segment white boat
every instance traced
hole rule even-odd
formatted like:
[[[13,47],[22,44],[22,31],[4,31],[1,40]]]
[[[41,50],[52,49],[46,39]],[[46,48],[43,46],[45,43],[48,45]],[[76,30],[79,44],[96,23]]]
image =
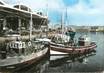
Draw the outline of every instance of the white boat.
[[[1,1],[0,4],[0,29],[1,27],[0,32],[0,69],[3,68],[21,68],[29,65],[35,62],[36,62],[46,55],[47,55],[49,51],[47,42],[45,41],[34,40],[33,29],[38,28],[40,28],[41,25],[47,25],[47,20],[48,20],[47,16],[40,15],[36,13],[32,12],[31,12],[30,8],[27,7],[22,5],[17,5],[13,7],[10,6],[10,7]],[[18,32],[18,34],[11,34],[7,33],[9,34],[5,33],[10,30],[11,29],[13,30],[11,31]],[[22,27],[24,28],[22,31]],[[33,25],[36,24],[38,25]],[[5,28],[7,29],[2,29]],[[17,36],[18,35],[20,36]],[[12,37],[14,38],[11,38]]]

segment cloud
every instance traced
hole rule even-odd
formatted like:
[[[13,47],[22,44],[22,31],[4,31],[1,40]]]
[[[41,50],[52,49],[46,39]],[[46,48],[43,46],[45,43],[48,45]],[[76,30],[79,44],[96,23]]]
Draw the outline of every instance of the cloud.
[[[24,0],[20,2],[22,3],[29,6],[30,7],[34,10],[36,11],[39,10],[46,10],[48,8],[48,10],[59,11],[63,6],[64,8],[64,4],[62,0],[37,0],[39,1],[31,0]],[[49,7],[47,7],[47,6],[48,6]]]
[[[74,25],[72,24],[77,25],[86,25],[84,24],[89,25],[103,25],[104,23],[104,19],[103,21],[104,17],[104,3],[103,5],[104,1],[104,0],[89,0],[88,4],[87,2],[86,4],[86,0],[78,0],[80,1],[72,6],[68,6],[67,9],[68,18],[69,24],[70,24]]]
[[[26,5],[31,8],[35,11],[40,10],[46,10],[48,8],[49,11],[56,11],[60,12],[65,11],[65,7],[66,8],[68,9],[68,13],[71,14],[77,14],[75,13],[79,14],[77,13],[84,14],[98,14],[103,13],[104,9],[104,3],[103,5],[104,1],[104,0],[77,0],[76,3],[70,6],[71,5],[68,6],[67,4],[66,6],[64,0],[36,0],[38,1],[32,0],[4,0],[10,3],[13,2],[11,3],[17,4],[15,3],[19,4],[18,3]],[[67,1],[69,2],[71,1]],[[68,3],[70,4],[72,3]]]
[[[38,1],[34,0],[20,0],[20,4],[21,3],[28,6],[29,7],[33,9],[33,11],[43,11],[45,14],[48,9],[49,16],[51,21],[54,22],[54,21],[57,22],[60,17],[60,13],[64,12],[66,11],[66,7],[67,9],[68,17],[72,17],[70,18],[70,22],[79,24],[81,23],[82,24],[87,23],[85,24],[89,23],[97,23],[98,25],[98,23],[102,24],[100,23],[104,24],[103,20],[104,18],[103,19],[104,13],[104,0],[75,0],[75,3],[72,2],[74,4],[68,3],[66,4],[68,5],[66,5],[65,1],[68,2],[67,1],[69,2],[71,1],[65,0],[36,0]],[[19,1],[15,0],[16,3],[19,3],[17,2]],[[72,5],[69,5],[67,4],[71,4]],[[9,1],[7,0],[5,0],[7,1]],[[9,0],[10,1],[12,0]],[[96,19],[96,22],[95,21]]]
[[[88,2],[87,4],[85,0],[79,0],[79,2],[75,5],[70,7],[69,5],[68,9],[68,13],[71,14],[80,14],[91,15],[100,14],[104,14],[103,12],[104,10],[104,3],[103,5],[104,1],[104,0],[99,0],[101,1],[95,0],[89,0],[89,4]]]
[[[104,0],[92,0],[91,2],[93,6],[94,4],[95,8],[99,9],[100,11],[104,11]]]

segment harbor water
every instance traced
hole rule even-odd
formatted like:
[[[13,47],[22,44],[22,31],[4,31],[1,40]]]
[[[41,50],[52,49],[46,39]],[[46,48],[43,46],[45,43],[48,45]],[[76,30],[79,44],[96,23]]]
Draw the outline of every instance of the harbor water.
[[[96,52],[90,54],[84,55],[80,57],[75,57],[64,55],[66,56],[51,56],[42,60],[37,63],[31,65],[31,66],[18,70],[11,70],[14,72],[25,72],[40,73],[62,73],[69,72],[67,73],[72,72],[103,72],[104,70],[104,33],[98,32],[91,32],[93,33],[89,32],[91,33],[76,33],[76,37],[75,35],[76,38],[82,35],[88,34],[87,35],[92,39],[90,40],[96,42],[97,46],[97,48],[95,48]]]

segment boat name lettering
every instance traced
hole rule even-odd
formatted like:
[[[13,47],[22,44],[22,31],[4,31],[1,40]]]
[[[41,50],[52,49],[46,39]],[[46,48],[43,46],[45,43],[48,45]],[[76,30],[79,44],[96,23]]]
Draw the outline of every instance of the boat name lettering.
[[[31,42],[27,42],[27,44],[24,42],[11,42],[10,44],[9,42],[9,47],[12,48],[26,48],[26,46],[31,46]]]

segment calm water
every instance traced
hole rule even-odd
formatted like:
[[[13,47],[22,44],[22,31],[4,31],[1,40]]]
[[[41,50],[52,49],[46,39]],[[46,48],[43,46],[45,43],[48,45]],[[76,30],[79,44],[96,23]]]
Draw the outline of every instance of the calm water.
[[[40,73],[54,73],[58,72],[56,73],[72,72],[100,72],[104,71],[104,33],[88,33],[89,36],[90,36],[92,41],[95,41],[97,45],[96,52],[97,53],[92,53],[85,55],[84,55],[80,57],[64,56],[50,56],[50,58],[47,58],[43,60],[36,64],[34,64],[31,66],[30,67],[19,70],[18,72],[25,72]],[[79,35],[87,34],[87,33],[79,33],[75,35],[77,36],[75,37],[81,36]]]

